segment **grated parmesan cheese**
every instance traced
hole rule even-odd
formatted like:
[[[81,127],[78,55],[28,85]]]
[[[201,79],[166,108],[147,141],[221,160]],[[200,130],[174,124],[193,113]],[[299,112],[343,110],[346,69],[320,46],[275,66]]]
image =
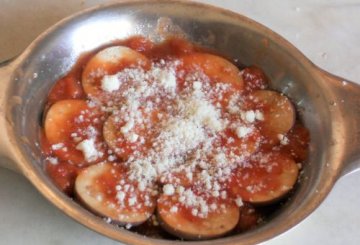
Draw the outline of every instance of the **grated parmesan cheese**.
[[[250,111],[246,111],[244,116],[246,121],[250,123],[253,123],[255,121],[256,117],[256,115],[254,111],[252,110],[248,110]]]
[[[134,126],[134,120],[130,120],[121,128],[121,132],[124,134],[127,134]]]
[[[194,91],[195,90],[200,90],[202,87],[202,83],[198,81],[195,81],[193,84]]]
[[[235,202],[238,207],[242,207],[243,206],[243,202],[241,198],[239,197],[235,199]]]
[[[174,194],[175,193],[175,189],[173,185],[171,184],[166,184],[165,186],[164,184],[163,190],[164,194],[170,196]]]
[[[102,78],[101,83],[101,89],[107,92],[112,92],[118,90],[120,86],[120,80],[119,80],[117,75],[116,74],[114,75],[106,75]]]
[[[51,146],[52,150],[59,150],[64,147],[64,144],[62,143],[57,143],[59,144],[54,144]]]
[[[284,145],[288,145],[289,144],[289,140],[286,136],[282,134],[278,134],[277,136],[280,141],[280,144]]]
[[[139,137],[140,136],[134,133],[131,133],[129,137],[129,141],[132,143],[136,142],[138,139]]]
[[[162,69],[158,68],[153,71],[159,82],[166,90],[170,91],[174,91],[176,88],[176,80],[175,71],[171,69]]]
[[[54,157],[48,157],[47,160],[51,163],[49,164],[56,165],[59,163],[58,158]]]
[[[178,207],[174,206],[173,205],[170,209],[171,214],[172,213],[174,213],[178,212]]]
[[[137,197],[135,196],[130,198],[129,197],[128,202],[129,206],[134,206],[137,202]]]
[[[86,161],[89,162],[97,160],[99,156],[99,152],[97,150],[95,146],[95,142],[93,138],[91,139],[87,139],[80,142],[76,147],[76,149],[82,151],[83,154]]]
[[[236,135],[240,138],[244,138],[249,135],[252,131],[252,128],[243,126],[240,126],[240,127],[236,129]]]
[[[121,191],[118,191],[116,195],[116,199],[121,203],[123,203],[125,198],[125,193]]]
[[[262,112],[258,110],[256,110],[255,113],[255,119],[261,121],[265,120],[264,119],[264,116]]]

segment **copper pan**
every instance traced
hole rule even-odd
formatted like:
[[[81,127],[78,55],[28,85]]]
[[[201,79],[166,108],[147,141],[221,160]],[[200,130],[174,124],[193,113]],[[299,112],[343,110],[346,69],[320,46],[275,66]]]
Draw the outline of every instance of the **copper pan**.
[[[304,170],[303,179],[292,197],[269,222],[247,233],[209,241],[193,242],[171,241],[172,244],[252,244],[267,240],[284,232],[300,222],[319,206],[339,178],[360,168],[360,86],[332,75],[318,68],[293,46],[277,34],[263,26],[241,15],[208,5],[184,1],[149,1],[131,1],[97,7],[77,14],[58,23],[38,37],[19,57],[0,66],[0,146],[1,164],[22,174],[53,204],[80,223],[106,236],[128,244],[168,244],[169,240],[164,240],[148,238],[108,224],[82,207],[58,190],[44,172],[41,163],[39,132],[43,106],[48,92],[55,81],[69,71],[81,54],[113,40],[120,39],[139,34],[154,37],[159,34],[158,23],[160,19],[171,20],[172,24],[168,23],[162,26],[164,31],[180,33],[192,41],[204,46],[214,49],[227,56],[240,59],[246,65],[255,64],[263,68],[272,81],[272,87],[285,93],[298,106],[303,123],[309,128],[311,136],[310,155]]]

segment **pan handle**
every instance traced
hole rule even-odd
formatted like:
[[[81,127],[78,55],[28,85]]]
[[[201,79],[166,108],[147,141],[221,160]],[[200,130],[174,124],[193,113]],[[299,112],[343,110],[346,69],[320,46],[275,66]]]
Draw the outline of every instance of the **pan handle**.
[[[346,129],[344,137],[345,137],[345,155],[342,166],[342,170],[339,177],[341,177],[354,172],[360,170],[360,85],[346,80],[331,74],[325,71],[321,70],[320,74],[327,83],[331,86],[333,91],[335,95],[335,100],[331,102],[334,106],[338,106],[341,112],[341,115],[345,124],[345,129]]]
[[[15,67],[15,60],[8,60],[0,63],[0,167],[4,167],[14,171],[20,173],[20,171],[18,167],[14,161],[12,155],[13,157],[11,146],[11,141],[8,132],[9,124],[8,126],[8,121],[6,117],[7,113],[7,106],[8,101],[7,96],[10,84],[11,75]]]

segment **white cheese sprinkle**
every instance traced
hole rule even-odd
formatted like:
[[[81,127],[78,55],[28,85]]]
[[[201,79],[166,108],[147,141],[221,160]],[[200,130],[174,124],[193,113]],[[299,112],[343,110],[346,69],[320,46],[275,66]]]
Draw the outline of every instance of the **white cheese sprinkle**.
[[[101,86],[102,90],[108,92],[112,92],[118,90],[120,86],[120,81],[117,75],[116,74],[114,75],[106,75],[102,78],[101,82]]]
[[[134,120],[130,120],[121,128],[121,132],[124,134],[127,134],[134,126]]]
[[[88,162],[94,161],[98,159],[99,155],[99,153],[96,148],[94,139],[88,139],[81,141],[76,147],[76,149],[82,151],[85,159]]]
[[[129,141],[132,143],[136,142],[138,139],[139,137],[140,136],[134,133],[131,133],[129,137]]]
[[[245,118],[247,122],[252,123],[255,121],[256,117],[256,115],[254,111],[252,110],[248,111],[246,111],[245,114]]]
[[[52,150],[58,150],[64,147],[64,144],[62,143],[57,143],[59,144],[54,144],[51,146]]]
[[[58,164],[58,159],[54,157],[48,157],[47,160],[51,163],[49,164],[56,165]]]
[[[137,199],[135,195],[134,197],[129,198],[128,201],[129,206],[133,206],[137,203]]]
[[[175,71],[171,69],[165,69],[155,68],[154,71],[155,75],[156,73],[156,78],[158,79],[160,83],[166,90],[170,91],[174,91],[176,88],[176,80]]]
[[[236,133],[239,138],[244,138],[249,135],[252,131],[252,128],[243,126],[241,126],[236,129]]]
[[[191,213],[193,216],[197,216],[198,214],[198,210],[196,209],[192,209]]]
[[[288,145],[289,144],[289,140],[286,136],[282,134],[278,134],[277,136],[280,141],[280,144],[284,145]]]
[[[202,87],[202,83],[198,81],[195,81],[193,84],[193,88],[196,90],[200,90]]]
[[[170,209],[171,214],[172,213],[174,213],[178,212],[178,207],[176,206],[172,206]]]
[[[239,197],[235,199],[235,202],[238,207],[242,207],[243,206],[243,202],[241,198]]]
[[[263,121],[264,120],[264,116],[262,112],[258,110],[255,111],[255,116],[256,120]]]
[[[170,196],[174,194],[175,193],[175,189],[173,185],[171,184],[166,184],[165,186],[164,184],[163,190],[164,194]]]

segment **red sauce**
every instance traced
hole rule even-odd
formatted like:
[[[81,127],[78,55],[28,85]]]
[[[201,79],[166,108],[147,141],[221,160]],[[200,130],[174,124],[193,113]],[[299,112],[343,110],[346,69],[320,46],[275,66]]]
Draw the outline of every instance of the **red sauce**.
[[[96,185],[97,183],[97,187],[103,195],[104,202],[113,204],[116,206],[118,202],[117,197],[116,199],[117,192],[116,188],[119,184],[119,180],[123,179],[123,181],[127,179],[126,175],[126,171],[123,167],[119,166],[115,166],[114,171],[105,173],[99,176],[95,180]],[[135,189],[131,194],[136,196],[137,204],[142,203],[140,204],[145,204],[144,192],[139,191],[137,188],[137,184],[127,180],[126,182],[130,187]],[[120,208],[123,210],[129,211],[136,210],[137,212],[142,211],[144,212],[148,209],[144,206],[139,207],[137,206],[126,206],[126,205]],[[124,203],[129,202],[129,195],[126,195],[124,199]]]
[[[46,171],[48,174],[58,187],[61,190],[70,196],[74,196],[74,188],[75,180],[80,170],[81,169],[67,162],[65,162],[61,161],[60,163],[54,164],[50,163],[46,163]]]
[[[270,160],[265,166],[257,162],[252,162],[252,168],[241,168],[236,171],[234,177],[234,181],[231,182],[231,188],[235,188],[238,195],[239,193],[243,200],[249,201],[256,195],[265,195],[270,191],[275,191],[281,188],[282,184],[280,180],[277,176],[281,175],[286,167],[282,164],[285,163],[286,165],[286,162]]]
[[[114,171],[113,173],[105,173],[100,176],[98,176],[95,180],[99,189],[102,191],[100,192],[105,194],[104,199],[111,203],[116,203],[116,196],[117,190],[116,192],[116,187],[118,184],[118,180],[126,177],[121,169],[122,168],[118,168],[118,171]]]
[[[48,96],[48,102],[50,105],[56,102],[56,101],[68,99],[83,99],[86,97],[84,91],[83,91],[81,83],[78,76],[75,75],[77,74],[70,73],[70,74],[59,80],[54,86],[50,92]]]
[[[308,156],[308,147],[310,139],[310,135],[308,129],[307,129],[299,123],[294,125],[294,126],[289,132],[287,136],[289,140],[289,144],[280,146],[280,152],[287,154],[294,158],[294,160],[298,162],[302,162],[306,160]]]
[[[266,89],[268,86],[269,81],[268,79],[262,70],[258,67],[254,66],[250,66],[242,70],[242,74],[245,84],[245,90],[246,92],[250,92],[261,89]]]

